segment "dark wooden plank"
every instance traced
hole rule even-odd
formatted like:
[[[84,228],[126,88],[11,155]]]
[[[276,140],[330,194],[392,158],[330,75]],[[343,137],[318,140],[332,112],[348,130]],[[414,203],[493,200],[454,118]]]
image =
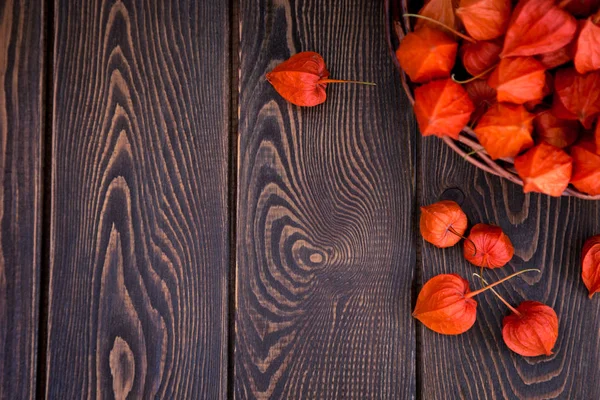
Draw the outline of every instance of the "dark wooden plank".
[[[229,3],[187,0],[158,2],[149,0],[107,1],[58,0],[55,4],[54,127],[49,332],[46,397],[51,398],[224,398],[226,393],[227,339],[228,213],[227,208],[229,107]]]
[[[40,276],[42,194],[43,93],[43,60],[44,56],[43,39],[43,2],[35,0],[5,0],[0,3],[0,398],[21,399],[34,398],[36,382],[36,365]]]
[[[254,0],[242,2],[240,141],[235,369],[235,394],[237,398],[339,398],[348,399],[385,398],[396,399],[415,397],[414,328],[410,315],[411,282],[415,263],[413,223],[414,191],[413,160],[413,121],[385,44],[383,2],[358,0],[327,2],[312,0]],[[300,108],[286,103],[263,78],[266,72],[291,55],[308,49],[323,54],[333,78],[374,80],[378,87],[329,85],[327,103],[314,108]]]
[[[526,299],[540,301],[554,307],[559,317],[559,338],[552,357],[525,358],[512,353],[504,344],[501,334],[502,319],[509,312],[491,293],[478,297],[478,321],[470,331],[457,337],[441,336],[418,325],[422,336],[421,362],[423,398],[512,399],[600,399],[600,363],[599,340],[600,302],[587,299],[587,292],[580,278],[580,252],[586,237],[600,233],[600,203],[564,198],[554,199],[541,195],[524,195],[521,188],[475,169],[445,146],[440,140],[429,138],[423,140],[422,164],[423,204],[435,202],[447,188],[458,188],[465,196],[463,207],[471,224],[482,222],[499,224],[510,237],[515,247],[516,255],[512,263],[500,270],[486,271],[486,275],[491,281],[522,268],[539,268],[543,272],[540,276],[531,275],[504,285],[498,291],[515,305]],[[439,273],[457,272],[470,281],[474,287],[480,287],[471,274],[479,270],[464,261],[461,246],[443,250],[423,243],[423,281]],[[460,200],[462,196],[458,190],[443,195]]]

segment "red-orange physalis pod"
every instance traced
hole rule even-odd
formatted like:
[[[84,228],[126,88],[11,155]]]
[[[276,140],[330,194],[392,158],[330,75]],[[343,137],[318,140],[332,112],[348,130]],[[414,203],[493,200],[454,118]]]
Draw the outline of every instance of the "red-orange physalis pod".
[[[323,59],[318,53],[312,52],[301,52],[291,57],[287,60],[278,65],[270,72],[266,74],[266,78],[283,98],[292,103],[299,106],[314,106],[323,103],[326,99],[326,94],[325,89],[328,83],[354,83],[374,85],[368,82],[349,81],[328,79],[329,74]]]
[[[555,91],[553,102],[553,112],[557,117],[565,119],[579,119],[586,129],[590,129],[595,119],[600,113],[600,71],[596,71],[585,74],[580,74],[573,68],[561,69],[556,72],[554,83]]]
[[[550,110],[544,110],[546,111],[539,112],[534,119],[534,124],[536,136],[539,139],[557,147],[564,148],[573,144],[577,140],[581,128],[578,121],[570,120],[565,120],[557,118]]]
[[[502,35],[506,32],[511,13],[511,0],[460,0],[459,7],[456,11],[456,15],[462,20],[466,30],[473,39],[480,40],[487,40],[494,39]]]
[[[497,90],[497,98],[499,102],[508,102],[518,104],[523,104],[530,101],[541,100],[544,95],[544,87],[546,82],[545,69],[541,63],[532,57],[503,58],[497,68],[493,71],[488,80],[489,86]]]
[[[443,248],[450,247],[456,244],[461,238],[466,230],[468,222],[464,212],[456,202],[448,200],[443,200],[430,205],[421,207],[420,228],[424,240],[438,247]]]
[[[591,298],[595,293],[600,292],[600,234],[587,239],[584,245],[582,253],[582,279],[589,292],[589,298]]]
[[[504,341],[509,348],[516,353],[521,355],[530,357],[544,355],[550,355],[558,337],[558,318],[555,311],[550,307],[539,302],[533,301],[524,301],[509,315],[503,319],[503,325],[502,334]]]
[[[486,80],[478,79],[469,82],[464,85],[467,92],[474,105],[475,109],[471,117],[471,121],[475,122],[479,120],[484,113],[493,105],[496,103],[496,91],[487,84]]]
[[[490,41],[479,41],[475,42],[463,41],[459,49],[459,54],[463,65],[469,74],[476,76],[481,74],[498,63],[500,59],[499,55],[502,49],[502,44],[501,40],[494,40]]]
[[[421,83],[440,78],[448,78],[455,62],[458,44],[453,38],[440,30],[424,26],[416,31],[407,34],[396,51],[396,56],[402,68],[413,82]]]
[[[513,12],[505,38],[502,57],[521,56],[529,56],[551,52],[564,46],[572,40],[577,30],[577,23],[574,17],[557,6],[554,0],[526,0],[518,3]]]
[[[516,157],[514,161],[514,166],[518,174],[523,180],[524,193],[533,192],[538,192],[557,197],[561,196],[566,189],[570,181],[572,173],[572,158],[562,149],[551,145],[545,142],[543,142],[528,150],[522,155]]]
[[[442,24],[453,29],[459,29],[459,21],[455,15],[455,9],[459,0],[428,0],[419,12],[419,15],[438,21]],[[439,25],[430,22],[422,19],[420,19],[416,22],[415,29],[416,31],[424,26],[435,27],[439,28]]]
[[[571,180],[571,184],[581,191],[593,195],[600,195],[600,156],[597,152],[595,143],[587,141],[578,143],[571,148],[570,153],[573,160],[573,174]]]
[[[475,132],[480,142],[493,159],[508,157],[513,157],[534,144],[531,134],[533,129],[533,122],[534,115],[529,113],[522,105],[516,105],[505,103],[497,103],[488,110],[481,118],[475,129]]]
[[[514,248],[508,236],[497,226],[479,223],[473,226],[467,238],[464,242],[464,255],[465,259],[476,266],[488,268],[499,268],[507,264],[512,258],[514,254]]]
[[[582,22],[581,23],[581,28],[577,39],[575,43],[575,51],[574,62],[576,70],[581,74],[600,69],[600,9],[596,15]]]
[[[573,56],[570,45],[569,44],[551,52],[537,55],[536,58],[547,69],[552,69],[562,65],[572,60]]]
[[[414,110],[421,133],[424,136],[434,135],[442,137],[446,135],[458,140],[460,132],[468,122],[473,111],[474,107],[465,89],[460,85],[449,79],[432,81],[415,89],[415,99]]]

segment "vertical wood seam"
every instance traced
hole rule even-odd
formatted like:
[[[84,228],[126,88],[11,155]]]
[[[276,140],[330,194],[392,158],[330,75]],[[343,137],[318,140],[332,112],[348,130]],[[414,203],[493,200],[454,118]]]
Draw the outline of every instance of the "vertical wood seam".
[[[42,212],[41,219],[41,244],[39,278],[39,291],[37,358],[35,385],[36,391],[35,395],[38,399],[46,397],[46,370],[48,334],[48,312],[50,253],[51,209],[52,150],[53,128],[53,76],[54,70],[53,65],[54,43],[54,6],[48,1],[42,0],[43,29],[42,42],[43,53],[42,64],[43,77],[42,82],[41,110],[42,116],[42,133],[41,170],[40,179]]]
[[[228,327],[227,350],[227,373],[226,392],[227,399],[232,399],[234,395],[235,357],[235,336],[236,302],[237,254],[237,202],[238,151],[239,95],[239,66],[240,36],[239,0],[229,0],[229,67],[230,87],[229,130],[228,128],[229,142],[228,173],[229,180],[228,191],[229,264],[228,285]]]
[[[421,167],[422,155],[421,136],[418,128],[415,123],[413,126],[413,133],[415,140],[414,174],[415,196],[413,227],[414,236],[416,248],[415,267],[415,273],[412,286],[412,307],[414,308],[419,291],[422,286],[422,272],[423,268],[422,255],[422,241],[420,235],[420,206],[423,200],[422,193],[422,184]],[[421,331],[418,324],[415,324],[415,397],[418,400],[422,399],[422,353],[421,348],[422,344]]]

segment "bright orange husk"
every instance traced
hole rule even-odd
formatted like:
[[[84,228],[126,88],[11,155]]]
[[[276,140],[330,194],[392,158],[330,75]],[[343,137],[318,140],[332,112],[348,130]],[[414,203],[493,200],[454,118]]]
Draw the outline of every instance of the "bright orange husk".
[[[582,279],[589,292],[589,298],[592,298],[595,293],[600,292],[600,234],[587,239],[584,245],[582,253]]]
[[[484,114],[475,128],[475,132],[479,141],[484,147],[490,156],[494,159],[509,157],[513,157],[534,144],[531,134],[533,129],[532,123],[534,115],[529,113],[522,105],[514,105],[506,103],[498,103],[493,106]]]
[[[442,274],[434,277],[425,283],[418,296],[416,306],[412,315],[423,323],[428,328],[436,332],[447,335],[457,335],[465,332],[471,328],[475,322],[477,302],[471,298],[465,298],[465,294],[470,292],[468,281],[455,274]]]
[[[596,143],[586,141],[578,143],[571,148],[570,153],[573,160],[573,174],[571,180],[571,184],[581,191],[593,195],[600,195],[600,156],[597,152],[595,144]]]
[[[421,83],[440,78],[448,78],[455,62],[458,45],[452,37],[439,30],[426,26],[406,35],[396,52],[396,56],[402,68],[413,82]]]
[[[558,337],[558,318],[555,311],[550,307],[539,302],[533,301],[524,301],[518,306],[514,312],[503,319],[503,325],[502,336],[507,346],[516,353],[525,356],[531,357],[543,355],[550,355]]]
[[[267,73],[266,78],[280,95],[288,101],[296,105],[303,106],[313,106],[323,103],[326,99],[325,85],[318,82],[323,79],[327,79],[329,75],[324,60],[318,53],[312,52],[301,52],[291,57],[287,60],[276,66],[271,72]]]
[[[473,226],[467,238],[464,242],[463,253],[466,260],[474,265],[492,269],[501,267],[507,264],[512,258],[514,254],[514,248],[508,236],[504,234],[501,228],[497,226],[479,223]]]
[[[429,0],[421,9],[418,14],[436,20],[449,27],[456,30],[460,27],[459,21],[456,17],[454,11],[458,4],[458,0]],[[428,26],[432,28],[437,27],[439,30],[439,26],[420,18],[416,23],[415,30],[419,29],[425,26]]]
[[[578,121],[570,120],[565,120],[557,118],[550,110],[545,110],[537,114],[533,121],[537,138],[559,148],[564,148],[573,144],[578,138],[581,127]]]
[[[584,21],[581,21],[582,26],[575,45],[575,51],[574,62],[576,70],[581,74],[600,69],[600,28],[592,17]],[[600,17],[600,10],[598,14]]]
[[[511,0],[461,0],[458,8],[455,13],[462,21],[466,30],[473,39],[480,40],[491,40],[503,35],[507,30],[512,8]]]
[[[444,200],[430,205],[421,207],[420,228],[424,240],[438,247],[443,248],[454,246],[459,241],[466,230],[468,222],[464,212],[456,202],[448,200]]]
[[[545,70],[542,64],[538,61],[531,57],[516,57],[514,58],[503,58],[496,69],[493,71],[488,80],[488,85],[497,90],[497,98],[499,102],[509,102],[517,104],[523,104],[527,102],[541,100],[544,96],[543,90],[546,82]]]
[[[516,157],[514,161],[514,166],[518,174],[523,180],[524,193],[533,192],[538,192],[557,197],[561,196],[566,189],[571,178],[572,170],[572,158],[563,150],[544,142],[542,142],[522,155]]]
[[[571,49],[572,45],[569,44],[551,52],[537,55],[536,58],[546,69],[552,69],[564,64],[572,60],[573,56]]]
[[[574,17],[557,6],[553,0],[528,0],[519,2],[513,12],[506,35],[503,50],[501,57],[529,56],[551,52],[564,46],[572,40],[576,32],[577,23]]]
[[[564,119],[579,119],[586,129],[590,129],[595,119],[600,113],[600,71],[596,71],[581,75],[573,68],[567,69],[561,69],[556,72],[554,83],[555,91],[552,108],[553,113],[558,117]]]
[[[468,122],[474,107],[466,91],[458,84],[449,79],[433,81],[415,89],[415,99],[414,110],[422,136],[434,135],[442,137],[446,135],[458,140],[460,132]]]
[[[501,40],[493,40],[491,41],[479,41],[475,42],[463,41],[459,49],[459,54],[463,65],[470,75],[477,76],[497,64],[500,60],[499,55],[502,49],[502,44]]]

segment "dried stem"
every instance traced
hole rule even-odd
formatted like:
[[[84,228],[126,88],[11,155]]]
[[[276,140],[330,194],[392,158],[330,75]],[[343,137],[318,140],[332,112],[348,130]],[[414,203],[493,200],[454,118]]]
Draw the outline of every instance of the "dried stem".
[[[494,289],[490,287],[490,291],[495,294],[497,298],[503,302],[512,312],[520,317],[523,315],[516,309],[506,300]],[[476,273],[472,274],[479,278],[486,287],[488,284],[482,276]]]
[[[352,80],[348,80],[328,79],[322,79],[318,81],[317,80],[317,84],[341,83],[361,84],[364,85],[376,86],[376,84],[371,82],[358,81]]]
[[[525,270],[519,271],[508,276],[496,282],[481,289],[465,294],[465,298],[471,298],[488,290],[512,278],[527,272],[533,272],[531,271],[542,272],[538,269],[527,269]]]
[[[452,74],[451,79],[456,83],[461,84],[465,84],[476,80],[483,77],[492,71],[496,68],[498,64],[495,64],[479,74],[472,77],[468,79],[461,81],[460,81],[456,79],[454,74]]]
[[[404,16],[402,17],[413,17],[425,20],[432,23],[436,24],[444,28],[463,39],[468,41],[472,43],[478,42],[474,39],[457,31],[454,29],[432,18],[430,18],[422,15],[407,13],[402,15]]]

